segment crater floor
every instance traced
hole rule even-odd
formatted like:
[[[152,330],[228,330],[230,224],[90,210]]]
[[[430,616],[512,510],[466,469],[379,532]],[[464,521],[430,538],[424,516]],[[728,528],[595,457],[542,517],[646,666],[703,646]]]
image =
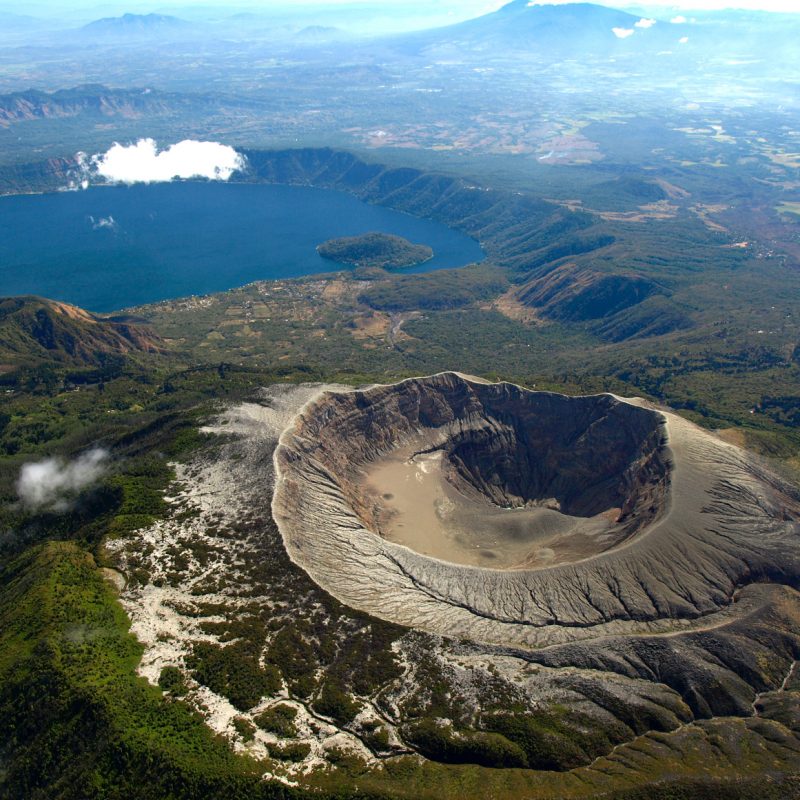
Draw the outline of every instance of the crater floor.
[[[624,405],[607,394],[591,398],[569,398],[549,393],[519,392],[509,397],[507,387],[485,387],[458,426],[445,416],[429,416],[425,427],[412,432],[406,441],[400,433],[398,445],[373,459],[369,442],[358,442],[358,432],[349,430],[345,448],[355,450],[347,473],[336,476],[340,482],[350,482],[347,493],[363,494],[358,503],[369,511],[361,516],[366,526],[387,540],[444,561],[496,569],[525,569],[578,560],[608,549],[633,535],[642,525],[660,512],[666,493],[668,470],[659,414]]]
[[[477,500],[458,490],[448,479],[445,450],[423,452],[408,446],[376,461],[365,470],[366,490],[375,498],[377,533],[388,541],[403,545],[419,553],[449,562],[495,569],[523,569],[585,557],[611,544],[614,539],[614,522],[620,510],[613,508],[589,518],[576,517],[559,511],[554,498],[539,505],[515,507],[500,507],[490,502]]]

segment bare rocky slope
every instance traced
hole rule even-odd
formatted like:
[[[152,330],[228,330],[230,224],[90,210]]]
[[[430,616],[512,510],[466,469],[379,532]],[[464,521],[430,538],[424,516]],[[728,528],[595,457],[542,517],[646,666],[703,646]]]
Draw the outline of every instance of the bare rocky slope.
[[[609,395],[572,398],[447,373],[357,391],[341,386],[270,386],[257,401],[229,408],[207,429],[217,441],[212,450],[180,469],[170,501],[176,512],[153,527],[108,545],[129,581],[120,598],[145,649],[139,672],[155,683],[167,667],[179,670],[187,688],[186,700],[239,749],[260,757],[270,753],[272,776],[301,781],[347,753],[375,769],[409,753],[456,764],[526,768],[507,772],[519,796],[595,796],[605,790],[698,774],[727,781],[759,775],[780,781],[793,773],[800,749],[797,720],[800,625],[798,508],[795,493],[746,454],[668,412]],[[570,519],[579,533],[601,516],[609,522],[583,554],[553,546],[559,560],[536,568],[482,569],[428,557],[371,532],[376,499],[357,480],[377,461],[409,444],[416,453],[439,448],[445,481],[467,498],[516,516],[543,511]],[[265,669],[271,678],[248,696],[231,682],[245,668],[253,680]],[[290,731],[262,725],[289,704],[294,719]],[[419,796],[435,796],[421,763]]]
[[[291,557],[340,600],[396,623],[530,653],[525,657],[550,666],[580,665],[634,677],[653,678],[687,690],[697,711],[742,709],[752,700],[744,678],[758,659],[785,658],[798,647],[798,598],[794,591],[800,575],[800,509],[795,492],[739,450],[671,413],[657,411],[607,395],[579,398],[529,392],[507,384],[489,385],[450,373],[362,391],[326,394],[305,408],[284,435],[275,457],[278,480],[272,509]],[[586,517],[615,508],[618,530],[612,545],[578,560],[537,569],[505,571],[464,566],[427,557],[384,539],[371,530],[371,510],[360,493],[358,477],[364,464],[412,437],[421,451],[444,447],[457,478],[495,503],[510,505],[555,497],[565,513]]]

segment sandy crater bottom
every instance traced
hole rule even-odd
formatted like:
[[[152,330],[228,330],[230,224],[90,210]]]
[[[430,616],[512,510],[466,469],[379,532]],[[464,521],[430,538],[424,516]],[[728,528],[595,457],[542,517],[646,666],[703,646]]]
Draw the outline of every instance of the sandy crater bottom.
[[[576,560],[611,547],[617,542],[620,507],[607,509],[588,519],[563,513],[556,498],[548,498],[522,506],[501,507],[484,498],[478,499],[461,491],[448,478],[447,454],[444,449],[427,452],[407,445],[370,464],[365,470],[365,493],[374,500],[376,533],[388,541],[405,546],[421,554],[449,562],[495,569],[523,569]]]

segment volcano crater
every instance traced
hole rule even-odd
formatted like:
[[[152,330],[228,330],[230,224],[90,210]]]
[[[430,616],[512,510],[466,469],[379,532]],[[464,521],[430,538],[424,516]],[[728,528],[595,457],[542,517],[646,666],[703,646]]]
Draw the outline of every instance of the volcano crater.
[[[322,391],[304,406],[282,434],[274,455],[276,481],[271,508],[290,558],[341,601],[389,620],[443,634],[527,647],[616,634],[661,633],[698,627],[711,615],[728,613],[737,587],[759,578],[778,579],[797,568],[798,502],[777,479],[741,451],[671,413],[608,394],[574,397],[528,390],[509,383],[489,383],[453,372],[365,389]]]
[[[660,514],[668,495],[669,461],[663,433],[663,418],[656,412],[625,404],[610,395],[570,397],[544,392],[531,392],[509,384],[469,384],[456,380],[402,383],[393,394],[374,390],[353,398],[354,410],[337,401],[331,417],[323,404],[304,424],[317,443],[313,457],[328,474],[363,527],[387,540],[442,561],[498,569],[525,569],[578,560],[609,549],[631,538]]]

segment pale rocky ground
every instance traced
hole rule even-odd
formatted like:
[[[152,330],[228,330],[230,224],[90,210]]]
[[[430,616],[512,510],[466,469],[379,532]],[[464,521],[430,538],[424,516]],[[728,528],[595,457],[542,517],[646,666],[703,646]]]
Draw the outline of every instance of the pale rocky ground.
[[[139,673],[155,684],[163,668],[169,666],[182,667],[193,642],[218,641],[218,637],[202,633],[199,621],[219,621],[252,601],[236,596],[248,581],[242,566],[253,550],[245,542],[240,549],[230,550],[230,541],[209,534],[208,529],[235,522],[251,509],[241,507],[243,498],[237,488],[236,474],[225,461],[210,460],[187,465],[176,464],[175,495],[167,499],[177,508],[196,513],[191,520],[164,520],[139,534],[132,548],[148,552],[147,561],[152,570],[149,584],[123,591],[121,600],[132,621],[131,630],[145,647],[145,653],[139,667]],[[323,755],[329,747],[344,747],[370,760],[373,756],[357,737],[343,732],[308,709],[306,705],[290,699],[285,690],[246,712],[239,711],[223,697],[189,679],[189,702],[197,708],[214,731],[230,737],[239,749],[261,758],[268,757],[266,746],[280,737],[257,729],[253,741],[245,744],[236,733],[232,722],[237,718],[250,719],[277,703],[292,705],[298,712],[295,722],[299,732],[297,740],[312,745],[311,754],[301,765],[290,767],[275,766],[271,772],[274,777],[288,779],[293,772],[304,771],[326,763]],[[249,434],[255,425],[267,432],[280,431],[293,416],[299,395],[296,391],[284,396],[273,394],[274,405],[250,404],[228,411],[207,431],[226,436]],[[167,551],[189,539],[221,549],[205,567],[191,562],[175,586],[158,586],[153,584],[171,568],[173,562]],[[199,596],[193,590],[204,582],[223,574],[234,588],[201,593],[203,602],[218,605],[224,612],[218,615],[201,617],[193,614]],[[131,542],[118,540],[108,544],[109,550],[118,552],[124,565]],[[317,396],[317,388],[302,389],[299,398]],[[268,597],[259,597],[260,603],[269,604]],[[262,502],[269,503],[268,491]]]
[[[266,773],[292,783],[315,768],[327,768],[332,753],[348,752],[369,765],[416,750],[405,737],[408,707],[424,693],[431,663],[466,719],[513,702],[532,711],[566,705],[614,732],[615,749],[655,730],[691,737],[700,717],[752,717],[761,703],[789,696],[793,666],[800,653],[800,596],[789,586],[798,579],[798,533],[793,495],[741,451],[671,414],[664,415],[673,462],[669,501],[655,519],[618,547],[569,563],[537,570],[482,570],[418,555],[369,531],[335,491],[325,470],[313,469],[287,500],[285,483],[273,500],[278,439],[286,446],[298,433],[297,421],[315,413],[331,397],[353,397],[348,386],[283,386],[266,388],[256,401],[229,408],[207,426],[219,445],[179,466],[169,500],[175,513],[131,538],[108,543],[125,575],[144,569],[147,580],[130,581],[120,597],[145,650],[139,672],[155,684],[164,666],[176,666],[185,672],[189,700],[215,731],[229,737],[236,748],[264,759]],[[373,695],[355,697],[362,708],[353,722],[342,726],[312,710],[312,701],[290,695],[287,685],[246,712],[235,709],[227,699],[198,684],[185,667],[195,642],[224,642],[220,634],[203,631],[203,623],[235,619],[255,609],[281,617],[288,591],[298,617],[326,614],[320,593],[302,574],[287,591],[259,582],[256,568],[266,559],[288,564],[281,534],[291,557],[324,589],[345,604],[412,628],[392,644],[402,675]],[[309,755],[296,764],[268,758],[268,747],[280,738],[259,728],[249,743],[234,729],[234,719],[250,720],[278,702],[298,709],[296,741],[310,745]],[[388,745],[377,750],[364,737],[371,720],[387,731]],[[615,771],[611,750],[587,768]],[[611,593],[617,603],[607,601],[608,587],[628,581],[632,588]]]

